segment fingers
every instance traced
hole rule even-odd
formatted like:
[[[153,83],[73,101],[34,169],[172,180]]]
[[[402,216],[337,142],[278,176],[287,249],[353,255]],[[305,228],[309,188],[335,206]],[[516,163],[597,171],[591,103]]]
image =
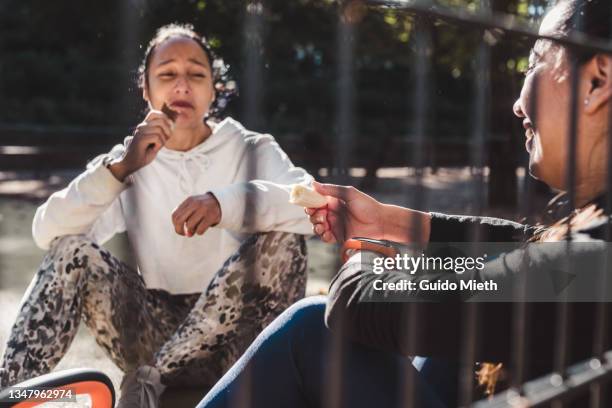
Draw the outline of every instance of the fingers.
[[[212,223],[209,218],[206,209],[201,207],[195,211],[191,214],[185,222],[184,227],[185,233],[187,237],[191,237],[196,234],[201,235],[209,228]]]
[[[309,219],[313,226],[313,232],[326,242],[334,242],[333,238],[333,234],[331,232],[331,226],[328,220],[328,211],[325,209],[320,209],[313,212]]]
[[[173,126],[173,122],[167,115],[160,111],[156,110],[150,110],[146,117],[144,121],[149,123],[156,120],[161,120],[165,122],[170,130]]]
[[[139,134],[139,142],[147,148],[144,150],[152,149],[155,154],[164,146],[166,142],[164,138],[158,133],[149,133],[147,134]]]
[[[317,211],[314,211],[312,214],[309,218],[310,222],[314,224],[323,223],[327,220],[328,213],[327,209],[321,209]]]
[[[319,224],[313,225],[313,232],[323,241],[327,243],[333,243],[337,242],[337,241],[328,223],[323,223],[325,224]]]
[[[163,138],[164,142],[170,138],[172,133],[171,129],[165,121],[158,119],[151,122],[144,121],[136,127],[135,137],[141,137],[142,134],[159,134]]]
[[[188,198],[175,209],[172,214],[172,222],[176,233],[180,235],[187,236],[189,231],[185,224],[191,215],[195,212],[196,208],[195,202],[189,198]]]
[[[351,186],[345,186],[330,184],[325,184],[314,181],[312,185],[313,185],[314,190],[318,192],[323,195],[335,197],[347,202],[358,197],[362,194],[359,190]]]
[[[321,237],[322,240],[327,243],[333,243],[337,242],[337,241],[331,231],[326,231]]]
[[[314,208],[304,208],[305,213],[310,216],[311,215],[318,209]]]
[[[194,236],[195,234],[202,235],[217,221],[214,209],[211,210],[210,204],[207,205],[199,196],[193,196],[188,198],[175,209],[172,214],[172,222],[176,233],[183,236],[190,237]]]

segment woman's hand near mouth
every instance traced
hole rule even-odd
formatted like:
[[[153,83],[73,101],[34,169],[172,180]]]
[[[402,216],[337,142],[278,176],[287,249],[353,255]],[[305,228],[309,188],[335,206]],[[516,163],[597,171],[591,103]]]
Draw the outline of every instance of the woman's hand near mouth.
[[[109,166],[110,171],[118,180],[123,182],[127,177],[136,171],[152,162],[161,148],[165,145],[172,133],[172,121],[162,111],[151,110],[142,122],[137,126],[133,136],[127,145],[124,155],[120,158],[112,162]]]

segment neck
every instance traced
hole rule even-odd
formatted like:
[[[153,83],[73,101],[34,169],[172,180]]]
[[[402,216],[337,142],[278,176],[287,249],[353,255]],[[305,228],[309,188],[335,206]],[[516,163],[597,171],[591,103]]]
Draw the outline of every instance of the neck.
[[[186,151],[190,150],[204,141],[211,135],[212,131],[210,127],[204,122],[193,128],[176,128],[169,139],[166,143],[165,147],[172,150],[181,151]]]
[[[575,198],[575,207],[579,208],[583,206],[605,192],[605,186],[601,183],[591,183],[584,183],[576,185]]]

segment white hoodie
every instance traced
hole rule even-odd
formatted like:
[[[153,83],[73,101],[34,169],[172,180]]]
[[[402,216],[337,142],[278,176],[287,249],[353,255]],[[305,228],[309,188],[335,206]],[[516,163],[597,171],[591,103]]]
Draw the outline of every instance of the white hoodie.
[[[212,136],[186,153],[162,148],[154,161],[131,175],[126,183],[119,182],[102,163],[102,158],[96,159],[64,189],[53,194],[36,212],[33,223],[33,238],[40,248],[47,249],[55,237],[73,234],[85,234],[102,245],[115,234],[126,230],[135,253],[139,270],[148,288],[164,289],[174,294],[202,292],[227,258],[236,251],[244,238],[253,232],[282,231],[304,234],[311,234],[311,225],[302,209],[288,203],[290,184],[298,183],[308,185],[312,182],[312,177],[302,169],[294,166],[272,136],[260,134],[247,130],[235,120],[227,118],[213,128]],[[211,192],[220,203],[222,218],[218,226],[208,229],[205,233],[188,238],[177,234],[171,220],[172,211],[188,197]],[[109,155],[119,157],[125,149],[124,145],[116,145]]]

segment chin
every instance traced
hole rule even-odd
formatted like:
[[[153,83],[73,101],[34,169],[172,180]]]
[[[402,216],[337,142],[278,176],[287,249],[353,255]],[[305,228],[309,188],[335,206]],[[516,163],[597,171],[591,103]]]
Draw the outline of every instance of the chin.
[[[529,166],[529,175],[533,178],[537,180],[545,183],[550,186],[551,186],[550,182],[549,181],[545,175],[540,171],[540,166],[536,163],[530,161]]]
[[[529,162],[529,175],[535,179],[540,180],[539,175],[538,166],[539,165],[531,160]]]

